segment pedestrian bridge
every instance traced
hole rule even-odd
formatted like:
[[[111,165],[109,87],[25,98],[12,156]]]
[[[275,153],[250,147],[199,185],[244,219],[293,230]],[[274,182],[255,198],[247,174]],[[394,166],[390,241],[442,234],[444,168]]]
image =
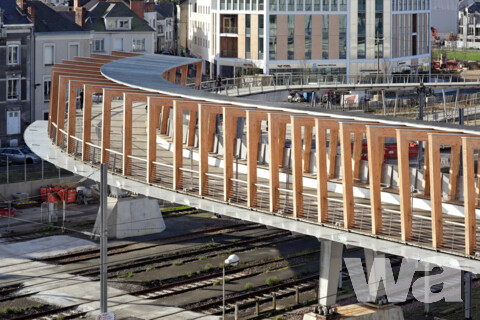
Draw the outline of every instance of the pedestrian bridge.
[[[364,115],[358,116],[337,112],[320,112],[313,108],[298,108],[287,104],[259,102],[240,98],[227,97],[186,88],[190,71],[201,70],[201,61],[164,55],[137,55],[113,52],[112,55],[93,55],[89,58],[76,58],[55,65],[52,70],[52,85],[49,121],[37,121],[26,130],[25,139],[32,150],[46,160],[80,175],[99,180],[99,164],[108,164],[110,185],[151,197],[189,205],[220,214],[286,229],[324,239],[415,259],[438,256],[438,265],[444,265],[454,257],[465,271],[480,273],[479,189],[474,155],[480,148],[480,132],[464,127],[413,121],[409,122]],[[395,174],[384,169],[384,139],[396,139],[398,159]],[[420,157],[424,165],[418,170],[410,167],[409,145],[412,141],[425,143],[425,153]],[[450,168],[448,174],[442,171],[440,159],[441,147],[450,146]],[[79,90],[83,90],[83,107],[76,109]],[[397,182],[385,185],[386,174]],[[412,183],[420,176],[423,180],[421,186]],[[201,77],[198,72],[194,79],[198,86]],[[363,152],[369,163],[361,161]]]

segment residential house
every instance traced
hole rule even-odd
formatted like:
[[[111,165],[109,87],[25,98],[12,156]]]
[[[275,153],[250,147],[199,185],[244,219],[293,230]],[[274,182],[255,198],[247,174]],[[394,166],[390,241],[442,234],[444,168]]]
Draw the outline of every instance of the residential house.
[[[155,7],[157,15],[157,52],[167,52],[171,53],[176,54],[177,44],[176,30],[175,21],[175,3],[163,1],[156,4]]]
[[[23,130],[34,120],[34,113],[32,107],[31,98],[33,94],[34,87],[32,83],[33,47],[33,24],[28,18],[25,10],[17,10],[17,2],[21,8],[27,0],[2,0],[0,3],[0,57],[4,62],[0,64],[0,81],[3,85],[0,86],[0,146],[14,146],[23,144]]]
[[[104,53],[108,54],[112,51],[120,51],[144,53],[154,53],[155,32],[144,19],[144,0],[130,0],[130,8],[123,2],[93,0],[82,6],[79,0],[74,0],[75,22],[86,30],[93,31],[94,33],[91,46],[91,53]]]
[[[480,49],[480,1],[464,0],[459,3],[458,12],[458,35],[456,41],[446,42],[446,45],[459,48],[469,48]]]
[[[39,1],[28,1],[26,4],[28,17],[34,24],[34,32],[35,42],[34,49],[35,55],[34,68],[34,80],[35,86],[33,101],[35,111],[34,120],[48,120],[49,105],[50,97],[51,71],[54,64],[59,63],[63,60],[73,60],[74,57],[79,56],[85,57],[90,55],[90,49],[89,45],[94,33],[85,30],[49,6]]]

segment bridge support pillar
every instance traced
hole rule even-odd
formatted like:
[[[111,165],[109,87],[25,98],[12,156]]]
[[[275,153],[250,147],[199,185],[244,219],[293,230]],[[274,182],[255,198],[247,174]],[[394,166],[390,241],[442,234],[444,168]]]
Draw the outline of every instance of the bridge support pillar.
[[[343,243],[321,240],[320,265],[319,288],[319,295],[318,302],[321,307],[330,307],[336,303],[336,299],[338,287],[340,272],[342,267],[343,247]]]
[[[106,216],[108,227],[108,237],[119,239],[136,236],[139,236],[163,232],[166,228],[159,205],[157,200],[145,198],[115,198],[109,197],[107,200],[107,211]],[[99,212],[92,233],[97,237],[100,233],[100,210]]]

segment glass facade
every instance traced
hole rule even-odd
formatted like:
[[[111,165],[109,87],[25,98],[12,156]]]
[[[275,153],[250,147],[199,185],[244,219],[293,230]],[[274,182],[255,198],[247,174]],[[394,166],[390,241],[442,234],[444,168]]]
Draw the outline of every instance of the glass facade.
[[[312,59],[312,15],[305,15],[305,59],[308,60]]]
[[[295,50],[294,45],[295,23],[295,15],[288,15],[288,43],[288,48],[287,59],[290,60],[294,60],[294,54]]]
[[[324,15],[322,21],[322,59],[328,59],[329,57],[329,17],[328,15]]]
[[[269,59],[272,60],[276,60],[277,58],[277,16],[275,15],[270,15],[269,24]]]
[[[360,59],[365,59],[366,57],[366,0],[358,0],[358,9],[357,38],[357,58]]]

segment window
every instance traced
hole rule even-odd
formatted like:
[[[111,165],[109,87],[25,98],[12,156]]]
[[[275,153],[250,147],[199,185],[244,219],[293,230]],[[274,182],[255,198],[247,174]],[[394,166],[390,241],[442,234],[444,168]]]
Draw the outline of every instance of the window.
[[[99,52],[104,51],[104,39],[94,39],[93,42],[93,51],[95,52]]]
[[[121,29],[129,29],[129,20],[119,20],[118,23],[118,28]]]
[[[54,63],[54,45],[50,45],[46,44],[44,46],[44,65],[46,66],[55,64]]]
[[[20,98],[20,79],[18,78],[9,78],[11,79],[7,79],[7,100],[19,100]]]
[[[133,41],[133,45],[132,47],[133,51],[145,51],[145,39],[134,39]]]
[[[50,77],[45,77],[47,78],[44,78],[43,86],[44,98],[44,102],[46,102],[50,100],[50,95],[51,81]]]
[[[276,60],[277,58],[277,36],[276,38],[277,32],[277,16],[275,15],[270,15],[269,34],[269,59],[272,60]]]
[[[79,51],[79,44],[69,44],[69,50],[68,54],[69,60],[71,60],[75,57],[76,57],[80,56]]]
[[[11,65],[15,65],[20,63],[20,55],[19,46],[17,45],[8,45],[8,64]]]
[[[117,29],[125,30],[129,30],[130,28],[130,20],[128,19],[113,19],[109,18],[111,19],[106,19],[106,24],[107,30],[119,30]]]

